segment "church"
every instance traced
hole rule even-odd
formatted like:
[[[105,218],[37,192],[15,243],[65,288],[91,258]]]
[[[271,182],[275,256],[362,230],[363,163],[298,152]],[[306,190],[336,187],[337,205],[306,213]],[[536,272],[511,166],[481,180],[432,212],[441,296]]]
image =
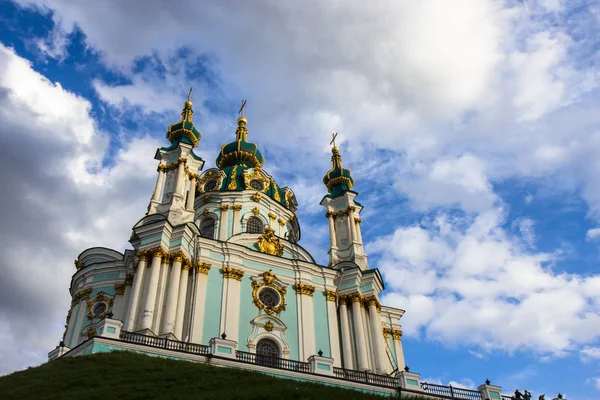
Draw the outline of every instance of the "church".
[[[193,106],[188,96],[179,121],[169,126],[165,135],[170,144],[156,150],[157,178],[146,212],[140,210],[140,219],[133,227],[129,241],[133,249],[123,252],[101,247],[88,248],[77,257],[70,287],[72,300],[61,345],[49,353],[49,359],[107,351],[128,350],[154,355],[256,370],[297,379],[313,380],[383,393],[394,393],[398,386],[422,392],[418,375],[405,368],[400,321],[405,311],[381,304],[380,297],[385,285],[380,272],[370,265],[363,246],[360,214],[364,206],[358,202],[350,170],[343,167],[340,150],[332,140],[331,170],[323,172],[323,221],[329,232],[328,265],[321,265],[298,243],[302,234],[296,211],[298,205],[293,189],[276,182],[263,167],[265,160],[257,145],[250,141],[243,105],[233,140],[223,145],[216,157],[216,168],[203,169],[205,161],[194,152],[202,137],[193,120]]]

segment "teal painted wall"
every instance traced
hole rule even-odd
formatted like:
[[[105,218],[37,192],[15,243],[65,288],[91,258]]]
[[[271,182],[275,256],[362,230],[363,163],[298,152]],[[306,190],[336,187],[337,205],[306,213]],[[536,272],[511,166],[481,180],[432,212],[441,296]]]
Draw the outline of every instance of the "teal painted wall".
[[[208,344],[209,340],[214,337],[220,337],[221,334],[220,329],[221,309],[222,305],[223,279],[220,269],[216,268],[211,268],[209,271],[207,285],[203,334],[203,344]]]
[[[315,291],[313,296],[314,316],[315,338],[316,352],[322,349],[324,357],[331,357],[331,351],[329,329],[326,297],[323,292]]]
[[[141,240],[141,244],[142,246],[147,244],[150,243],[159,242],[163,241],[163,235],[161,234],[157,235],[156,235],[144,238]]]
[[[97,275],[93,276],[92,281],[94,282],[98,282],[110,280],[118,279],[120,274],[119,272],[115,272],[113,273],[109,273]]]
[[[102,291],[111,296],[115,296],[115,290],[114,285],[112,286],[108,286],[93,288],[90,297],[90,301],[98,292]]]
[[[238,349],[242,351],[248,351],[247,342],[248,337],[251,335],[253,326],[249,323],[258,315],[258,308],[253,304],[252,297],[252,289],[250,276],[243,276],[240,287],[240,301],[241,299],[240,309],[238,339]]]
[[[393,335],[389,335],[387,342],[389,346],[392,355],[396,366],[397,368],[398,360],[395,348],[393,341]]]
[[[282,311],[279,317],[287,327],[286,334],[287,339],[290,346],[290,359],[295,360],[299,360],[298,331],[298,325],[297,304],[296,295],[292,289],[289,287],[285,297],[286,303],[286,311]],[[305,359],[300,361],[306,361]]]
[[[224,261],[225,258],[223,254],[214,252],[210,252],[210,257],[212,260],[223,261]]]
[[[357,282],[355,279],[354,281],[350,281],[346,282],[339,286],[338,290],[341,290],[354,287],[357,286]]]
[[[321,284],[325,284],[325,280],[324,278],[316,277],[312,277],[311,281],[314,283]]]

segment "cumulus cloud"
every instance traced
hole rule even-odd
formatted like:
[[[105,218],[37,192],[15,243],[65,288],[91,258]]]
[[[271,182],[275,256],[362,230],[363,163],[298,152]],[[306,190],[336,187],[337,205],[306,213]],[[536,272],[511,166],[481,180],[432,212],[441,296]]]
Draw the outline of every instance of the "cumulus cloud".
[[[0,347],[0,356],[4,361],[0,369],[0,374],[44,361],[46,352],[53,348],[62,335],[64,319],[69,306],[68,283],[73,272],[73,258],[86,247],[94,245],[123,248],[131,226],[143,215],[154,178],[154,162],[151,158],[159,142],[147,137],[126,143],[116,156],[114,168],[103,167],[102,162],[108,148],[108,138],[97,127],[90,115],[90,105],[88,101],[63,89],[59,84],[51,82],[33,70],[28,62],[15,54],[13,50],[0,45],[0,159],[3,187],[0,216],[6,229],[0,232],[3,247],[0,264],[3,275],[0,285],[0,335],[4,344]]]
[[[580,357],[583,362],[591,362],[591,361],[600,359],[600,347],[593,347],[587,346],[581,350],[580,353]]]
[[[563,355],[584,344],[593,342],[600,337],[600,312],[598,293],[592,289],[597,283],[597,278],[553,272],[551,266],[557,255],[526,251],[519,238],[510,235],[502,227],[505,218],[501,211],[494,209],[476,216],[462,229],[459,224],[448,224],[449,216],[442,214],[433,220],[418,226],[397,228],[392,235],[378,239],[367,247],[371,255],[381,257],[378,264],[391,290],[384,300],[410,310],[405,316],[404,331],[409,335],[416,335],[424,328],[428,337],[450,343],[469,343],[488,350],[499,349],[510,352],[527,348],[542,354]],[[556,312],[562,316],[560,321],[555,318]]]

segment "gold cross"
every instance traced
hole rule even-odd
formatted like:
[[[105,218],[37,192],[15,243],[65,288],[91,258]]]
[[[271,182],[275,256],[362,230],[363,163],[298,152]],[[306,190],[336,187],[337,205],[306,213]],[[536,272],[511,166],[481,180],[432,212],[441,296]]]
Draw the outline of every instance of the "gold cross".
[[[332,143],[333,147],[336,147],[335,140],[338,134],[337,132],[333,133],[332,134],[332,139],[330,143],[331,145]]]
[[[191,87],[188,94],[188,98],[187,101],[189,102],[191,97],[192,91],[192,87]]]
[[[241,117],[244,117],[244,108],[246,104],[247,100],[243,100],[241,106],[240,111],[239,109],[238,114],[241,114]]]

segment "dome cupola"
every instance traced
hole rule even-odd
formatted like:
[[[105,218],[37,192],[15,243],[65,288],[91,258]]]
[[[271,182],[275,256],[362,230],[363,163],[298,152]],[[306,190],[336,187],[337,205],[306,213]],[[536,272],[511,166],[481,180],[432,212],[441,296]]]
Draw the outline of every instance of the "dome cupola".
[[[333,140],[332,157],[332,167],[323,178],[323,182],[326,186],[329,192],[329,196],[335,198],[350,190],[354,185],[354,180],[351,176],[350,170],[342,167],[342,158],[339,153],[339,148],[335,146]]]
[[[261,168],[264,163],[264,159],[262,155],[255,144],[247,141],[247,119],[242,115],[237,121],[238,125],[236,132],[236,141],[223,145],[216,162],[218,168],[223,169],[237,164],[250,168]]]
[[[180,142],[186,143],[196,147],[201,137],[201,133],[196,129],[192,120],[193,113],[192,104],[190,100],[192,90],[191,88],[187,100],[184,104],[184,108],[181,113],[182,117],[179,121],[169,126],[167,130],[166,136],[173,146]]]

